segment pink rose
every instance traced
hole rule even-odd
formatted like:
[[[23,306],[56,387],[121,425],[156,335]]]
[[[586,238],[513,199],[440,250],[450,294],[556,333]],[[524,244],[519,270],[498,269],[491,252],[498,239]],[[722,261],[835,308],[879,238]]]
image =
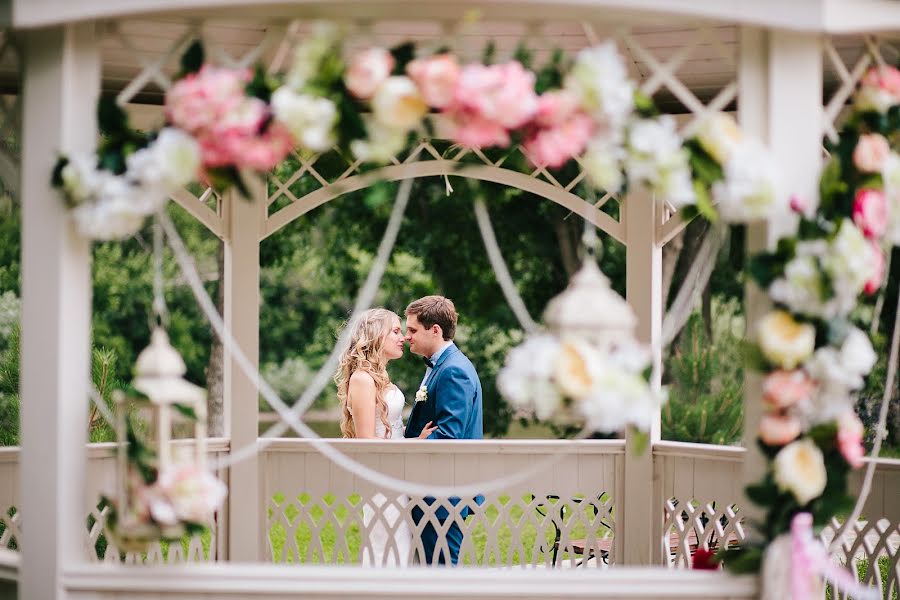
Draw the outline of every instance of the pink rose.
[[[351,60],[348,68],[344,76],[344,81],[348,91],[356,97],[362,99],[369,99],[374,95],[378,87],[389,77],[394,66],[395,62],[390,52],[382,48],[370,48],[355,55]]]
[[[778,410],[788,408],[809,398],[815,388],[815,384],[805,371],[799,369],[791,371],[778,370],[767,375],[763,383],[763,401],[773,409]]]
[[[505,147],[509,145],[510,139],[508,132],[503,126],[496,122],[485,119],[475,114],[459,112],[453,115],[456,126],[452,137],[455,142],[470,148],[478,148],[494,146]]]
[[[594,129],[594,121],[588,116],[582,113],[576,113],[566,121],[554,127],[539,129],[524,142],[525,154],[533,164],[537,166],[560,167],[573,157],[582,153],[591,137]]]
[[[900,72],[894,67],[887,65],[883,65],[878,67],[870,69],[863,77],[855,97],[855,105],[857,109],[865,111],[875,111],[884,114],[893,106],[900,103]]]
[[[534,116],[537,110],[537,97],[534,91],[535,78],[534,74],[524,69],[520,63],[514,61],[507,63],[487,66],[475,64],[465,66],[460,75],[451,110],[472,113],[485,120],[496,123],[508,130],[522,126]]]
[[[879,238],[884,235],[888,224],[888,206],[886,198],[881,190],[865,188],[857,191],[853,206],[853,220],[867,238],[874,239]]]
[[[853,152],[853,160],[854,164],[859,171],[867,173],[881,173],[885,162],[891,151],[890,146],[886,138],[879,133],[861,135]]]
[[[881,65],[881,66],[870,68],[861,80],[861,86],[874,87],[885,91],[900,99],[900,71],[895,67],[888,65]]]
[[[442,109],[448,106],[453,100],[461,69],[455,57],[448,54],[442,54],[427,58],[413,60],[406,67],[407,73],[419,88],[427,104],[432,108]]]
[[[165,111],[169,121],[180,128],[193,133],[212,127],[245,100],[244,86],[250,77],[249,71],[241,71],[219,68],[207,65],[197,72],[188,75],[174,84],[166,94]]]
[[[760,421],[759,432],[760,437],[764,443],[770,446],[784,446],[798,437],[801,432],[801,425],[794,417],[771,414],[763,416]]]
[[[865,282],[864,291],[867,295],[871,295],[877,292],[882,286],[885,276],[885,256],[882,250],[875,241],[870,241],[872,253],[873,269],[871,277]]]
[[[578,98],[573,93],[566,90],[558,90],[545,93],[538,97],[537,106],[537,110],[534,118],[534,122],[541,127],[553,127],[564,123],[574,116],[580,107]]]
[[[838,449],[849,465],[854,468],[859,468],[863,463],[863,458],[865,454],[863,443],[864,426],[854,412],[846,412],[838,419],[837,442]]]

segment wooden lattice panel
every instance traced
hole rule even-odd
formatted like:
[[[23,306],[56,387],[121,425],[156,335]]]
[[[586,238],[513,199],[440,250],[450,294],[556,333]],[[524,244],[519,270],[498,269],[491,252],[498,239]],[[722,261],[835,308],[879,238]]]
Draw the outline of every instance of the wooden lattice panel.
[[[726,544],[733,546],[745,541],[745,533],[736,506],[720,500],[701,502],[691,498],[687,499],[671,498],[665,502],[665,514],[662,539],[663,558],[670,568],[691,568],[693,555],[697,549],[715,550]]]
[[[821,536],[827,543],[833,540],[837,531],[841,538],[841,543],[834,555],[834,559],[847,566],[862,584],[879,588],[884,599],[896,598],[900,590],[900,524],[886,519],[880,519],[876,521],[857,521],[848,531],[847,523],[834,519],[824,529]],[[842,599],[847,597],[839,594],[832,597]]]
[[[21,513],[14,507],[4,507],[0,515],[0,529],[2,529],[2,533],[0,533],[0,549],[18,550],[21,537],[20,520]]]

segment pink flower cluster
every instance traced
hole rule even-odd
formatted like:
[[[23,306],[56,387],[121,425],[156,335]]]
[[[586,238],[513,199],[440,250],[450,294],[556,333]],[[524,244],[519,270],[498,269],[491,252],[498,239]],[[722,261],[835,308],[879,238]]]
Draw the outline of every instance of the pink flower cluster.
[[[778,370],[769,374],[763,382],[763,401],[769,411],[762,418],[760,422],[760,437],[765,444],[772,446],[782,446],[788,444],[799,436],[802,430],[800,422],[793,414],[792,408],[809,400],[816,388],[815,383],[802,368],[790,371]]]
[[[287,129],[271,119],[271,110],[267,103],[257,98],[246,96],[245,87],[251,76],[249,70],[232,70],[207,65],[196,73],[192,73],[177,82],[167,93],[165,103],[166,116],[171,123],[192,135],[200,145],[203,168],[226,167],[230,166],[266,171],[277,165],[294,145],[294,140]]]
[[[558,167],[584,150],[595,127],[594,121],[581,110],[577,98],[568,91],[560,90],[537,96],[534,90],[535,76],[516,61],[488,66],[472,64],[461,67],[452,55],[439,55],[428,58],[414,60],[407,67],[407,72],[420,90],[427,104],[432,108],[443,111],[453,125],[452,140],[467,147],[480,148],[492,146],[507,147],[511,142],[511,133],[518,130],[523,131],[526,156],[536,165]]]

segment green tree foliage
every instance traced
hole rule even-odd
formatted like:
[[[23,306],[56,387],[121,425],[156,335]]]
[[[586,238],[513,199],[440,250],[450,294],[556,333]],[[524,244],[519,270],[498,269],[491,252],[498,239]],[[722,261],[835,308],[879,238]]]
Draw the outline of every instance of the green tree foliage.
[[[662,410],[662,438],[671,440],[726,445],[740,443],[743,415],[742,387],[743,371],[740,343],[744,320],[737,313],[738,303],[734,300],[723,302],[715,302],[713,308],[713,327],[712,340],[707,334],[702,318],[696,313],[691,316],[677,344],[666,362],[666,377],[669,393],[669,400]]]

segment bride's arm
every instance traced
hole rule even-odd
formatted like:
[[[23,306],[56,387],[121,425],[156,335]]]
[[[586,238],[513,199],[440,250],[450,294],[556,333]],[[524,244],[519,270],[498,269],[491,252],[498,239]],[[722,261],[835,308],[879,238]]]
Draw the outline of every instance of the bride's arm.
[[[376,391],[374,379],[367,373],[356,370],[350,377],[348,393],[356,435],[357,439],[376,439],[375,432],[375,415]]]

